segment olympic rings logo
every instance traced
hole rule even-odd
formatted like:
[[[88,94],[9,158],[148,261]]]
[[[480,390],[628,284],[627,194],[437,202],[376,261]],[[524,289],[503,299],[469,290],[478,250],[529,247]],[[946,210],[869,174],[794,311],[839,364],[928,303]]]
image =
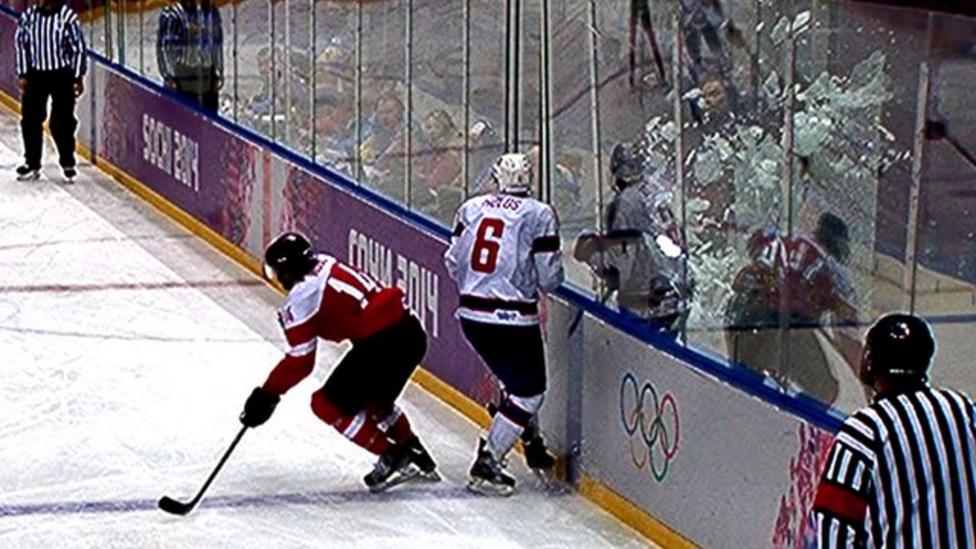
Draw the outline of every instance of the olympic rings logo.
[[[629,452],[633,463],[638,470],[648,468],[656,481],[661,482],[667,475],[670,464],[678,453],[680,432],[678,408],[674,398],[669,392],[661,396],[649,381],[640,386],[635,376],[628,372],[623,376],[620,389],[620,418],[628,439]],[[640,451],[635,450],[635,435],[639,433],[638,445],[642,447]]]

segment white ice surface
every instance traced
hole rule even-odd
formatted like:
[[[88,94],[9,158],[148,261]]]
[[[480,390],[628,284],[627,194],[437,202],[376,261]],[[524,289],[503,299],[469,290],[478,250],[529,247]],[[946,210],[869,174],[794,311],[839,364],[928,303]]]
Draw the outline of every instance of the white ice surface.
[[[478,434],[478,428],[418,388],[409,386],[402,401],[417,431],[427,441],[447,480],[437,485],[405,486],[380,497],[367,494],[359,481],[374,459],[317,420],[308,409],[309,395],[324,378],[341,349],[326,349],[314,374],[287,395],[267,425],[247,433],[200,508],[184,519],[167,515],[154,507],[161,494],[187,500],[198,488],[239,427],[236,417],[251,387],[261,382],[280,354],[273,312],[278,295],[122,190],[90,166],[83,165],[77,185],[60,185],[52,155],[41,182],[16,182],[11,172],[20,159],[16,118],[0,112],[0,548],[65,547],[255,547],[643,547],[646,541],[579,496],[545,496],[520,464],[513,465],[523,489],[510,499],[478,498],[462,488]]]

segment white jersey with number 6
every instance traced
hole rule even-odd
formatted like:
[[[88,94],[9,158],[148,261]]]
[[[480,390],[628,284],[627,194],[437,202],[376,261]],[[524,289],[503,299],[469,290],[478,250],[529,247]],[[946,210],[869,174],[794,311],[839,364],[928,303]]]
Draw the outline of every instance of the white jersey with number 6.
[[[538,324],[538,293],[552,291],[562,282],[564,276],[561,258],[557,216],[550,206],[532,198],[502,193],[472,197],[460,207],[455,217],[453,238],[444,258],[448,271],[458,285],[461,296],[457,315],[462,318],[495,324],[527,325]]]

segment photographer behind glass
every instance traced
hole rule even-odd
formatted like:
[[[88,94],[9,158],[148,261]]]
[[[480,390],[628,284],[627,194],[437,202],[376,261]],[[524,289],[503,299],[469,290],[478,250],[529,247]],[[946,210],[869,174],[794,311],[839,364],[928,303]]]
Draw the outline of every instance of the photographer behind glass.
[[[688,316],[692,285],[687,268],[687,255],[672,208],[673,197],[663,180],[650,175],[644,153],[637,143],[620,143],[612,150],[611,165],[615,194],[605,213],[605,235],[581,234],[574,247],[574,259],[588,265],[594,274],[605,282],[608,294],[616,290],[617,303],[621,310],[647,320],[662,332],[676,337]]]

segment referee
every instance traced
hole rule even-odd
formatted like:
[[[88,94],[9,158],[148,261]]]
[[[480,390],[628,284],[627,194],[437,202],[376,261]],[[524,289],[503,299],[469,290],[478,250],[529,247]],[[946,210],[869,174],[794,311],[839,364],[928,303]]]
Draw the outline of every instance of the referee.
[[[15,36],[16,52],[16,65],[22,97],[22,111],[21,126],[25,152],[25,164],[17,168],[18,180],[37,180],[40,172],[43,143],[42,127],[47,115],[47,103],[50,96],[52,104],[49,126],[59,154],[59,162],[67,182],[72,182],[77,175],[74,151],[77,121],[74,115],[75,100],[83,91],[83,79],[87,66],[84,38],[77,14],[61,0],[41,0],[39,4],[30,6],[21,16]]]
[[[927,372],[936,347],[929,324],[917,316],[891,313],[873,325],[866,337],[859,377],[877,392],[872,404],[851,416],[843,425],[834,442],[817,489],[814,510],[820,547],[975,548],[976,540],[976,406],[971,398],[952,390],[932,388],[927,381]]]

